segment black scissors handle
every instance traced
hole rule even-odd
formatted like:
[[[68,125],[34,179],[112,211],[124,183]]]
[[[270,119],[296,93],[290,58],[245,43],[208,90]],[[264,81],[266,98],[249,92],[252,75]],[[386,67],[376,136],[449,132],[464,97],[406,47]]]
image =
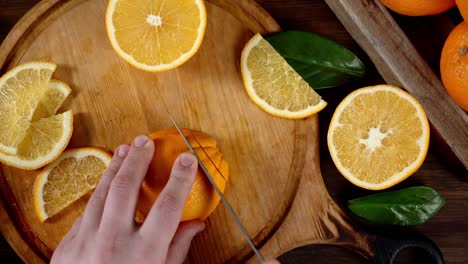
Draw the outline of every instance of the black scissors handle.
[[[401,251],[408,248],[417,248],[427,252],[429,258],[425,263],[431,259],[430,263],[441,264],[445,262],[441,251],[437,245],[429,238],[419,233],[406,230],[403,232],[394,232],[392,233],[388,232],[384,233],[380,232],[379,233],[371,232],[375,234],[375,240],[371,241],[371,246],[375,254],[373,257],[373,262],[381,264],[389,264],[394,263],[396,258]]]

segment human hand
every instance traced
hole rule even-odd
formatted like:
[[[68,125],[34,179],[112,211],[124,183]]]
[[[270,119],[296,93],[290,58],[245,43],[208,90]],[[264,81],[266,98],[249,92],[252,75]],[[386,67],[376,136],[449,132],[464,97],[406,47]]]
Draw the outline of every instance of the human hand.
[[[140,186],[146,174],[154,153],[154,142],[146,136],[139,136],[134,141],[131,146],[123,145],[116,150],[114,156],[95,191],[89,201],[83,214],[75,223],[54,252],[51,263],[151,263],[182,263],[187,255],[191,241],[195,235],[203,230],[205,226],[202,221],[195,221],[179,224],[185,202],[190,191],[195,177],[198,165],[195,158],[192,154],[185,153],[179,156],[173,167],[169,181],[153,206],[145,221],[142,225],[137,225],[134,220]]]
[[[51,263],[68,263],[72,264],[85,263],[111,263],[116,264],[139,263],[183,263],[188,252],[193,237],[204,229],[205,225],[200,221],[193,221],[179,224],[186,199],[192,187],[198,167],[195,157],[191,154],[185,153],[179,156],[175,162],[168,182],[155,203],[143,224],[137,225],[134,219],[140,186],[146,174],[154,153],[154,142],[146,136],[139,136],[134,141],[131,146],[123,145],[117,148],[109,165],[94,193],[91,197],[83,214],[75,223],[54,252]],[[275,260],[266,264],[278,264]]]

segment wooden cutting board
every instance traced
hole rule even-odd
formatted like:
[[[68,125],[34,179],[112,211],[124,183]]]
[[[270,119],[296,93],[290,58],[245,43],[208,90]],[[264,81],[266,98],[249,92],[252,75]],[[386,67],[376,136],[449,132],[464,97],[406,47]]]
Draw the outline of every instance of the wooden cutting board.
[[[170,106],[173,115],[180,125],[205,132],[216,138],[230,166],[230,179],[225,194],[253,239],[267,258],[275,257],[292,248],[309,243],[327,243],[347,246],[370,259],[378,260],[387,248],[393,253],[401,249],[381,246],[386,241],[399,241],[401,246],[411,243],[421,244],[435,255],[440,254],[430,241],[413,237],[403,239],[383,238],[357,229],[328,195],[320,173],[318,149],[318,116],[296,121],[281,119],[266,114],[250,101],[243,87],[239,66],[241,49],[256,31],[265,34],[281,30],[278,24],[252,0],[206,0],[208,15],[207,31],[201,49],[189,62],[174,70],[163,73],[148,73],[135,69],[117,56],[108,42],[104,22],[106,0],[44,0],[29,12],[13,29],[0,48],[0,74],[21,63],[33,60],[47,60],[59,64],[53,78],[68,82],[74,91],[61,110],[73,109],[75,118],[74,134],[69,147],[96,146],[112,150],[120,144],[130,142],[136,135],[172,127],[161,102]],[[33,210],[31,193],[37,171],[28,172],[4,166],[0,166],[0,208],[1,232],[26,263],[46,263],[63,236],[83,210],[88,197],[82,199],[44,223],[39,222]],[[188,257],[188,263],[216,263],[248,261],[252,252],[224,207],[220,205],[207,222],[207,229],[195,239]],[[388,260],[391,256],[385,256],[381,259]]]

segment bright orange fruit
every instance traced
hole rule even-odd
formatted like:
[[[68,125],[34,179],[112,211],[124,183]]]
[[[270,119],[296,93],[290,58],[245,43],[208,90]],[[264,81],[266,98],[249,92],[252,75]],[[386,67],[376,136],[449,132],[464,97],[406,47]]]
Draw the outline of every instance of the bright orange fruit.
[[[440,68],[441,68],[441,74],[442,80],[448,93],[458,105],[468,112],[468,22],[463,22],[452,31],[447,39],[442,52]]]
[[[382,3],[388,8],[400,14],[410,16],[423,16],[434,15],[442,13],[449,10],[455,6],[455,0],[381,0]]]
[[[155,154],[146,176],[142,184],[139,197],[137,220],[142,220],[149,212],[154,202],[168,181],[172,167],[175,161],[180,154],[189,150],[182,138],[175,128],[156,132],[150,135],[155,144]],[[220,190],[224,192],[228,175],[228,165],[218,147],[216,142],[213,138],[206,134],[199,132],[183,129],[184,133],[213,178]],[[220,200],[214,189],[200,168],[199,168],[190,194],[185,205],[181,222],[197,219],[205,219],[214,211]]]
[[[468,20],[468,0],[456,0],[456,3],[460,12],[465,20],[465,21]]]

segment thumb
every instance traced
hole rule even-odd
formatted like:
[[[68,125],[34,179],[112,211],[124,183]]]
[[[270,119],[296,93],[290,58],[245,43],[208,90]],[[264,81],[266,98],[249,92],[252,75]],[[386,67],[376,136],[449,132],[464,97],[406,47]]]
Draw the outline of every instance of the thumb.
[[[183,263],[189,251],[192,239],[199,233],[204,230],[205,226],[203,222],[196,220],[193,221],[182,223],[179,226],[169,247],[167,259],[166,263],[171,264],[176,264]]]

